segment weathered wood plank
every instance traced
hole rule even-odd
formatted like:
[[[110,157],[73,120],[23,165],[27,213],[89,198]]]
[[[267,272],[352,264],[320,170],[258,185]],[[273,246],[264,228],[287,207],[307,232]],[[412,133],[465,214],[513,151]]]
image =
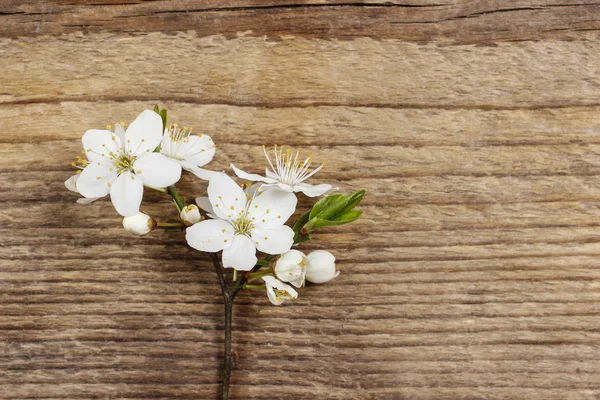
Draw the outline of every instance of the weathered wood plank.
[[[507,2],[484,1],[472,2],[448,1],[443,2],[413,1],[303,1],[299,0],[277,1],[192,1],[173,0],[156,2],[87,2],[75,1],[65,2],[5,1],[0,7],[2,22],[0,34],[9,37],[51,35],[79,32],[114,32],[128,34],[137,34],[155,31],[170,33],[193,30],[198,36],[224,35],[229,38],[235,38],[241,34],[278,39],[283,36],[350,40],[359,37],[372,37],[380,39],[398,39],[408,41],[435,41],[445,43],[488,43],[502,41],[552,39],[573,39],[600,30],[600,23],[589,16],[598,13],[600,5],[596,0],[585,3],[564,0],[542,1],[523,0]]]
[[[497,45],[493,47],[473,46],[442,47],[434,44],[422,44],[362,38],[347,42],[319,40],[291,39],[275,43],[248,36],[230,41],[223,37],[198,38],[194,34],[182,33],[172,36],[157,33],[124,38],[105,33],[87,36],[70,35],[58,40],[47,36],[17,40],[0,40],[0,67],[4,72],[0,77],[0,103],[15,103],[81,101],[117,101],[144,100],[147,108],[157,101],[168,101],[266,107],[291,107],[325,105],[369,106],[394,108],[507,109],[598,105],[600,86],[596,66],[600,64],[600,39],[566,42],[547,41]],[[111,114],[93,113],[104,118],[103,127],[107,118],[126,118],[114,108]],[[149,53],[163,55],[155,62],[147,62]],[[39,61],[30,64],[32,57]]]

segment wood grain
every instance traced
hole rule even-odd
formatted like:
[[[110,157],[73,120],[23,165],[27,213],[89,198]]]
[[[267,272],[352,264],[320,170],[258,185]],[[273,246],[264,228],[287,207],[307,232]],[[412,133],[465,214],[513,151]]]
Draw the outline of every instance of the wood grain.
[[[299,147],[327,165],[313,181],[335,183],[344,192],[366,188],[361,223],[322,231],[301,249],[328,249],[336,255],[341,275],[329,284],[307,286],[294,303],[272,308],[263,294],[244,291],[239,297],[234,319],[234,348],[239,355],[232,381],[233,399],[599,399],[600,243],[600,51],[598,2],[554,1],[321,1],[41,1],[0,1],[0,376],[0,399],[215,399],[222,344],[222,298],[208,257],[185,246],[182,231],[160,231],[139,240],[124,233],[120,218],[106,199],[82,207],[64,187],[85,130],[132,119],[142,110],[160,102],[172,119],[212,136],[219,149],[210,169],[228,170],[231,162],[253,173],[265,168],[260,145],[278,143]],[[164,222],[177,218],[169,198],[157,191],[146,195],[143,209]],[[204,193],[207,184],[185,175],[180,186],[188,200]],[[306,211],[312,202],[301,198],[296,216]]]

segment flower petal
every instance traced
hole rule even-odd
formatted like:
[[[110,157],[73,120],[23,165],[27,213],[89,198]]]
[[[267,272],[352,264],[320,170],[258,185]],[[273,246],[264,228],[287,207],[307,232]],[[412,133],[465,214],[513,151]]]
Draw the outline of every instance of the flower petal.
[[[77,190],[76,183],[79,177],[79,174],[72,175],[69,179],[64,182],[66,188],[69,190],[79,194],[79,191]]]
[[[294,240],[294,231],[289,227],[284,225],[274,229],[264,229],[257,227],[253,229],[251,233],[252,239],[257,249],[265,253],[275,255],[287,252],[293,244]]]
[[[215,145],[210,137],[206,135],[191,135],[187,146],[183,149],[182,157],[184,161],[189,162],[199,167],[206,165],[213,159],[216,151]]]
[[[129,125],[125,133],[125,140],[124,147],[128,154],[139,156],[144,153],[151,153],[161,143],[163,132],[162,118],[155,112],[151,110],[145,110]]]
[[[248,271],[252,269],[257,262],[256,249],[251,239],[244,235],[238,235],[233,238],[232,244],[223,250],[222,259],[224,267],[231,267],[237,270],[244,271]]]
[[[83,147],[87,158],[92,162],[110,162],[110,153],[117,154],[121,147],[120,139],[109,130],[93,130],[93,129],[85,132],[82,138]]]
[[[196,197],[195,200],[196,204],[204,211],[210,214],[215,214],[211,204],[208,198],[209,197]]]
[[[244,171],[238,168],[232,163],[231,162],[230,166],[234,171],[236,175],[240,178],[251,181],[259,181],[267,183],[274,183],[274,180],[269,178],[264,177],[257,174],[253,174],[247,173]]]
[[[216,252],[230,246],[232,242],[234,234],[234,230],[232,225],[226,221],[217,219],[212,219],[199,222],[186,229],[186,240],[189,246],[199,251],[212,252]]]
[[[219,173],[210,178],[208,189],[208,196],[216,215],[223,219],[234,220],[245,210],[247,201],[246,196],[242,188],[235,183],[235,181],[224,173]]]
[[[278,227],[284,224],[287,220],[295,211],[297,200],[296,196],[292,193],[285,192],[278,190],[268,190],[255,197],[249,207],[248,212],[248,217],[253,218],[255,226],[267,229]]]
[[[299,183],[293,187],[295,192],[300,192],[304,193],[307,197],[315,197],[337,189],[328,184],[323,184],[315,185],[304,183]]]
[[[271,184],[265,184],[261,185],[260,190],[262,191],[277,190],[286,192],[291,193],[295,192],[294,191],[292,186],[279,182]]]
[[[99,199],[100,198],[87,198],[83,197],[78,199],[77,198],[76,203],[83,205],[86,205],[91,203]]]
[[[97,198],[105,196],[110,192],[110,186],[117,177],[117,173],[113,167],[105,164],[91,163],[84,169],[75,183],[77,191],[83,196]]]
[[[221,173],[222,172],[216,171],[212,171],[201,168],[191,163],[185,161],[181,161],[180,164],[184,169],[190,172],[191,172],[199,178],[205,180],[209,181],[210,179],[213,175]]]
[[[155,188],[163,188],[174,184],[181,178],[181,166],[175,161],[159,153],[151,153],[149,154],[140,156],[134,163],[134,171],[142,181],[144,185]]]
[[[138,213],[143,195],[143,182],[135,175],[128,171],[127,171],[118,176],[118,177],[113,183],[110,188],[111,200],[117,212],[124,217],[132,216]]]
[[[125,135],[125,131],[124,127],[120,124],[115,124],[114,130],[114,134],[120,139],[120,143],[123,144],[125,140],[124,135]]]

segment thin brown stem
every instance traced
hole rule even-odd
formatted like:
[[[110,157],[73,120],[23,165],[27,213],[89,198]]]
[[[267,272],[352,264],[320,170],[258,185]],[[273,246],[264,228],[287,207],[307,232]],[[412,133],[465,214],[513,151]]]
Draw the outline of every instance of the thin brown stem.
[[[229,387],[234,357],[231,347],[232,329],[232,323],[233,301],[238,291],[234,291],[228,284],[217,253],[211,253],[211,258],[213,262],[217,275],[222,292],[224,301],[225,313],[225,325],[224,329],[225,333],[224,348],[224,364],[222,374],[222,383],[220,397],[221,400],[227,400],[229,393]]]

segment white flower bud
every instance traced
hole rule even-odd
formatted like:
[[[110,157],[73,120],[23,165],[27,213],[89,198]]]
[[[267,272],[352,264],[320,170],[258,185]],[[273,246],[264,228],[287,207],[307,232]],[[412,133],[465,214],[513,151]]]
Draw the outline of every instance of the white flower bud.
[[[148,215],[142,212],[141,212],[129,217],[125,217],[123,220],[123,226],[126,231],[136,236],[143,236],[147,234],[156,228],[157,222],[152,218]]]
[[[265,284],[268,298],[273,305],[281,305],[285,300],[296,299],[298,295],[296,291],[290,286],[280,281],[272,276],[265,276],[261,278],[265,281]]]
[[[297,250],[290,250],[279,257],[275,265],[274,271],[278,279],[284,282],[289,282],[294,286],[299,288],[303,286],[305,282],[305,280],[307,261],[306,256],[301,252]]]
[[[306,280],[313,283],[324,283],[331,280],[339,275],[339,271],[336,271],[335,262],[335,257],[330,252],[322,250],[312,251],[307,257],[308,263],[306,270]]]
[[[183,223],[187,226],[191,226],[201,221],[202,219],[199,208],[195,205],[191,204],[183,208],[180,214],[180,217]]]

